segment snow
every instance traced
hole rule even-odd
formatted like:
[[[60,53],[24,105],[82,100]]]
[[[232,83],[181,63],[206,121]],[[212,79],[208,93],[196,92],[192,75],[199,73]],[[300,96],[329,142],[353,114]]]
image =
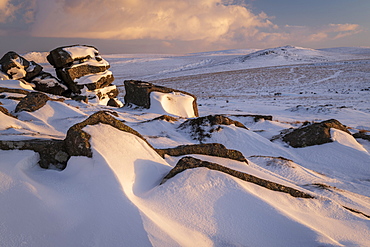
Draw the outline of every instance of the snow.
[[[283,131],[301,126],[305,121],[314,122],[335,118],[347,126],[351,133],[370,129],[370,115],[369,98],[370,90],[368,65],[370,61],[367,48],[341,48],[317,50],[288,46],[262,50],[233,50],[177,55],[145,54],[115,54],[106,56],[116,80],[113,87],[120,86],[124,79],[139,79],[189,92],[197,96],[199,115],[223,114],[244,124],[248,129],[228,125],[216,126],[205,143],[218,142],[231,149],[239,150],[248,159],[248,163],[206,155],[189,155],[196,158],[212,162],[311,194],[315,199],[295,198],[285,193],[273,191],[217,171],[201,168],[189,169],[159,185],[163,178],[182,157],[161,156],[139,137],[104,124],[86,126],[83,130],[92,135],[90,140],[93,158],[72,156],[65,170],[45,170],[38,167],[39,154],[32,151],[0,150],[0,245],[10,246],[278,246],[368,246],[370,233],[370,142],[352,136],[339,130],[331,129],[332,143],[295,149],[274,137]],[[192,105],[193,97],[176,93],[168,94],[151,92],[151,109],[123,107],[115,108],[92,102],[88,104],[67,99],[63,102],[49,100],[45,106],[34,112],[14,112],[18,100],[0,97],[0,104],[17,118],[0,113],[0,140],[55,139],[62,140],[71,126],[84,120],[90,115],[100,110],[116,112],[115,118],[136,130],[155,148],[166,148],[200,142],[192,139],[188,129],[179,129],[181,124],[194,116]],[[24,89],[28,86],[18,80],[0,80],[0,87]],[[273,120],[254,121],[248,114],[273,115]],[[178,121],[152,120],[164,114],[176,116]],[[117,87],[120,92],[118,98],[122,99],[125,93],[122,87]],[[48,64],[42,64],[45,70],[52,69]],[[41,52],[28,55],[37,58]],[[75,56],[84,51],[73,50]],[[249,53],[249,59],[242,61]]]
[[[23,80],[3,80],[2,82],[1,80],[1,84],[0,88],[1,87],[16,89],[29,90],[33,90],[32,84],[27,82]]]
[[[66,90],[68,90],[68,87],[61,83],[55,78],[53,78],[47,77],[43,79],[39,78],[38,79],[37,77],[33,79],[33,81],[38,82],[40,84],[44,84],[48,87],[52,87],[59,86],[65,89]]]
[[[190,118],[195,117],[193,106],[194,99],[192,96],[181,93],[175,92],[170,93],[150,92],[150,100],[151,104],[150,107],[151,112],[155,113],[164,114],[168,114],[182,117],[186,118]]]
[[[90,84],[98,82],[100,79],[105,77],[112,76],[112,72],[108,70],[107,71],[99,73],[91,74],[83,76],[74,80],[78,85]]]
[[[16,80],[19,79],[24,78],[26,76],[27,72],[24,67],[23,65],[20,57],[11,60],[15,63],[16,67],[11,67],[6,73],[9,75],[11,75],[12,79]]]
[[[94,48],[86,46],[74,46],[70,47],[66,47],[62,49],[65,51],[70,55],[73,60],[78,60],[83,59],[85,60],[83,62],[79,61],[75,61],[77,62],[71,67],[85,65],[87,64],[93,66],[107,66],[110,64],[100,56],[98,51]]]
[[[357,150],[362,151],[367,153],[366,149],[360,144],[356,141],[354,137],[343,131],[336,129],[332,128],[330,131],[331,136],[333,141],[337,142],[345,146],[353,148]]]
[[[47,57],[48,54],[49,56],[49,52],[28,52],[30,53],[23,54],[22,57],[29,61],[33,61],[38,64],[47,64],[48,62],[46,57]]]
[[[95,58],[99,53],[96,49],[91,47],[85,46],[73,46],[71,47],[67,47],[63,48],[63,50],[70,54],[70,55],[73,60],[81,58],[86,58],[84,57],[90,56],[90,58]]]

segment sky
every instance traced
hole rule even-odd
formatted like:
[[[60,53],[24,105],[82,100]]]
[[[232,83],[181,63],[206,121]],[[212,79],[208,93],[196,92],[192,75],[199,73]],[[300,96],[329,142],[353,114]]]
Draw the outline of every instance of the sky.
[[[370,0],[365,0],[0,0],[0,52],[3,54],[11,50],[21,53],[33,51],[49,51],[57,47],[74,44],[87,44],[96,46],[102,54],[119,53],[183,53],[248,48],[261,49],[289,45],[311,48],[321,48],[351,46],[370,46]]]

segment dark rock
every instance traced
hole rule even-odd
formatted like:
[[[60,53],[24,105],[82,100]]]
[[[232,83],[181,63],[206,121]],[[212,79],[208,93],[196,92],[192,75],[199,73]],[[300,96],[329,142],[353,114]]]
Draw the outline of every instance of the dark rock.
[[[74,99],[72,100],[83,102],[88,103],[88,97],[84,95],[71,95],[71,99]]]
[[[119,103],[121,102],[116,101],[118,100],[114,98],[110,98],[107,104],[107,106],[117,107],[121,107],[123,105]]]
[[[110,65],[95,66],[87,64],[84,64],[76,66],[59,69],[56,69],[56,71],[58,78],[62,80],[67,85],[70,90],[75,93],[81,93],[81,89],[83,88],[83,85],[77,85],[77,81],[76,83],[75,80],[82,77],[90,74],[94,74],[103,72],[109,69]],[[91,83],[93,84],[89,86],[91,87],[95,87],[96,88],[111,84],[114,80],[113,74],[112,76],[102,77],[95,83]]]
[[[33,78],[41,73],[43,69],[43,67],[33,61],[31,61],[29,62],[29,66],[30,67],[26,68],[27,73],[25,77],[23,78],[27,81],[29,81]]]
[[[242,117],[250,117],[254,118],[254,121],[257,122],[260,120],[265,120],[272,121],[273,119],[274,118],[270,115],[263,115],[247,114],[238,114],[234,115],[223,115],[225,116]]]
[[[354,138],[359,138],[370,141],[370,132],[359,132],[354,134],[353,135]]]
[[[15,111],[16,113],[19,112],[24,111],[33,112],[43,107],[50,98],[45,94],[44,93],[36,92],[32,92],[22,99],[21,100],[16,107]]]
[[[113,74],[109,74],[107,75],[101,76],[98,80],[92,83],[91,83],[80,85],[78,84],[79,87],[82,86],[82,87],[85,86],[90,90],[94,90],[110,86],[113,81],[114,81],[114,77]],[[116,91],[118,92],[118,90]],[[118,95],[118,93],[116,94]]]
[[[14,141],[0,141],[0,149],[5,150],[12,150],[16,149],[21,150],[32,150],[39,153],[40,157],[39,166],[46,169],[51,168],[51,166],[61,170],[65,168],[70,157],[65,148],[64,142],[61,140],[51,140],[35,139],[30,140]]]
[[[150,107],[150,93],[153,92],[169,93],[176,92],[188,95],[194,98],[193,105],[194,115],[199,116],[198,112],[197,103],[197,97],[187,92],[173,89],[165,87],[155,85],[148,82],[139,81],[135,80],[126,80],[124,82],[126,93],[125,98],[125,103],[129,105],[133,104],[141,107],[149,109]]]
[[[202,167],[207,168],[213,170],[222,172],[245,181],[253,183],[271,190],[280,192],[287,193],[294,197],[305,198],[315,198],[311,195],[293,188],[289,187],[273,182],[266,180],[238,171],[228,168],[218,164],[200,160],[190,157],[185,157],[181,159],[176,165],[163,179],[161,183],[162,184],[179,173],[180,173],[188,169],[200,168]]]
[[[69,93],[68,87],[65,85],[60,81],[49,73],[43,72],[37,76],[33,78],[30,82],[34,84],[35,85],[35,89],[39,91],[52,94],[57,95],[67,96]]]
[[[117,97],[119,93],[119,92],[115,85],[111,85],[113,86],[108,86],[102,89],[96,89],[95,91],[99,99],[100,100],[101,100],[106,97],[112,99]]]
[[[169,122],[175,122],[179,120],[175,117],[174,117],[167,115],[163,115],[158,117],[157,117],[153,119],[145,121],[142,123],[149,122],[150,122],[158,120],[163,120]]]
[[[32,61],[30,62],[16,53],[12,51],[6,53],[0,60],[1,69],[4,73],[8,74],[11,79],[21,79],[23,78],[28,81],[37,75],[42,71],[42,67],[36,63]]]
[[[88,118],[82,122],[74,125],[68,130],[67,135],[64,141],[65,143],[67,152],[72,156],[83,156],[92,157],[92,152],[90,148],[91,146],[89,142],[91,136],[82,129],[88,125],[95,125],[101,123],[109,125],[118,129],[135,135],[145,141],[148,145],[154,149],[139,133],[113,117],[107,112],[103,111],[100,111],[95,113]]]
[[[115,106],[120,107],[124,105],[115,97],[117,97],[119,92],[116,87],[115,85],[111,85],[104,88],[97,89],[92,91],[85,91],[82,93],[78,95],[72,95],[72,99],[82,101],[100,104],[104,104],[108,105],[108,101],[110,105],[111,106]]]
[[[70,45],[72,46],[67,46],[59,47],[51,51],[47,57],[47,59],[51,65],[52,65],[56,68],[62,68],[71,66],[74,62],[81,63],[85,61],[90,59],[94,59],[98,61],[102,60],[97,49],[93,46],[85,45]],[[69,52],[66,50],[69,48],[76,48],[74,47],[91,48],[91,52],[87,52],[80,57],[77,57],[73,58]],[[91,56],[93,55],[94,57]]]
[[[183,123],[179,126],[179,129],[190,129],[191,136],[194,140],[198,140],[201,144],[206,138],[210,138],[212,133],[221,129],[222,129],[221,125],[229,125],[233,124],[238,127],[242,128],[247,129],[243,124],[237,121],[235,121],[229,118],[222,115],[208,115],[208,116],[189,119]]]
[[[284,135],[282,139],[291,146],[296,148],[322,144],[332,142],[330,131],[332,127],[350,134],[346,127],[339,122],[339,121],[334,119],[330,119],[320,123],[316,123],[296,129],[289,133]]]
[[[166,154],[172,156],[180,156],[190,154],[196,154],[207,155],[226,158],[235,160],[248,163],[247,159],[244,156],[241,152],[236,150],[228,149],[223,145],[218,143],[210,143],[208,144],[183,145],[174,148],[162,149],[157,149],[157,152],[164,158],[165,153]]]

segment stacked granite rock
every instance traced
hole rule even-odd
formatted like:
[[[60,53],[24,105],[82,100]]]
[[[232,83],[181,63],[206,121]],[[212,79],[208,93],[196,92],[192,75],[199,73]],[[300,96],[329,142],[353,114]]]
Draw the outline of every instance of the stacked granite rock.
[[[2,71],[1,76],[2,79],[8,79],[19,80],[26,84],[28,84],[36,90],[41,91],[52,94],[64,96],[68,94],[68,87],[64,85],[61,81],[56,78],[49,73],[42,71],[43,67],[33,61],[29,61],[24,58],[16,53],[17,52],[10,51],[3,56],[0,60],[0,70]]]
[[[118,91],[115,85],[111,85],[114,80],[113,73],[109,70],[110,66],[108,62],[102,58],[96,47],[85,45],[71,45],[57,48],[51,51],[47,57],[47,59],[51,65],[55,68],[57,77],[66,84],[71,92],[71,97],[82,99],[85,101],[92,101],[101,104],[113,106],[122,106],[123,104],[117,99]]]

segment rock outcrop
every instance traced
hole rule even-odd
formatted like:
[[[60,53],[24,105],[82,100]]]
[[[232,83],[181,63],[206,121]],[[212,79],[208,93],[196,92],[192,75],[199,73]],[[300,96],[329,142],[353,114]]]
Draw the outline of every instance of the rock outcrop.
[[[7,75],[9,79],[18,80],[23,80],[30,83],[35,90],[52,94],[57,95],[62,95],[64,96],[68,94],[68,88],[60,81],[54,77],[50,74],[42,71],[43,67],[33,61],[29,61],[24,58],[16,53],[12,51],[5,54],[0,60],[0,67],[3,72]]]
[[[289,133],[285,134],[282,139],[291,146],[296,148],[310,146],[323,144],[327,143],[332,142],[330,131],[332,127],[350,134],[346,127],[337,120],[333,119],[325,121],[304,126],[294,130]]]
[[[45,72],[42,72],[36,76],[29,81],[35,85],[34,89],[38,91],[39,91],[55,95],[59,95],[68,96],[68,87],[65,85],[58,79],[49,73]]]
[[[354,134],[353,135],[354,138],[359,138],[370,141],[370,132],[359,132]]]
[[[145,108],[149,109],[152,105],[150,94],[153,92],[157,92],[167,94],[173,93],[183,95],[186,97],[192,97],[193,99],[192,101],[193,115],[197,117],[199,116],[198,112],[197,103],[197,97],[187,92],[170,88],[159,86],[148,82],[133,80],[125,80],[124,83],[126,92],[125,99],[125,103],[128,105],[134,105]]]
[[[244,156],[241,152],[236,150],[228,149],[223,145],[218,143],[210,143],[206,144],[183,145],[181,145],[174,148],[160,149],[156,149],[159,154],[164,158],[165,155],[175,156],[179,156],[191,154],[197,154],[213,156],[226,158],[248,163],[247,159]]]
[[[72,93],[72,98],[75,97],[80,98],[84,97],[83,101],[94,101],[99,104],[115,106],[122,106],[123,104],[116,99],[118,92],[116,86],[112,84],[114,77],[111,71],[109,71],[110,66],[108,62],[102,58],[96,47],[85,45],[73,45],[69,46],[59,47],[51,51],[47,57],[48,62],[53,65],[56,71],[58,78],[66,84]]]
[[[32,140],[12,141],[8,141],[0,140],[0,149],[5,150],[15,150],[13,149],[22,150],[32,150],[39,153],[40,158],[39,163],[40,167],[47,169],[53,167],[61,170],[65,168],[68,161],[71,155],[69,155],[65,148],[64,142],[62,140],[58,140],[30,139]]]
[[[64,140],[66,147],[67,152],[72,156],[83,156],[92,157],[91,144],[90,146],[89,139],[92,137],[86,132],[82,129],[88,125],[95,125],[100,123],[110,125],[118,129],[135,135],[142,139],[151,147],[152,147],[145,139],[145,138],[136,131],[110,115],[109,112],[104,111],[100,111],[93,114],[82,122],[74,125],[68,130],[65,140]]]
[[[50,139],[31,139],[14,141],[0,140],[0,150],[12,150],[16,149],[21,150],[32,150],[39,153],[40,157],[39,165],[43,168],[56,168],[62,170],[67,166],[67,163],[71,156],[81,156],[92,157],[91,145],[89,141],[91,136],[82,129],[88,125],[95,125],[100,123],[109,125],[118,129],[135,135],[144,140],[148,145],[154,149],[139,133],[121,122],[112,116],[115,113],[104,111],[100,111],[91,115],[85,120],[70,127],[64,140]]]
[[[18,103],[15,110],[16,113],[22,111],[33,112],[43,107],[47,102],[47,101],[51,99],[45,94],[40,92],[31,92]]]
[[[222,129],[221,125],[234,125],[241,128],[247,129],[243,124],[237,121],[231,119],[222,115],[208,115],[208,116],[189,119],[180,125],[179,129],[185,130],[186,129],[190,131],[191,136],[194,140],[198,140],[201,144],[206,138],[210,138],[212,133],[221,129]]]
[[[27,82],[36,76],[41,72],[43,68],[39,65],[33,61],[29,61],[24,58],[13,51],[11,51],[7,53],[0,59],[1,70],[8,75],[10,79],[18,80],[19,79],[25,79]]]
[[[289,194],[294,197],[305,198],[315,198],[309,194],[290,187],[286,186],[273,182],[263,179],[259,178],[255,176],[238,171],[229,168],[218,164],[205,161],[191,157],[183,157],[169,173],[162,180],[161,184],[165,183],[167,180],[184,171],[188,169],[201,168],[201,167],[206,168],[213,170],[222,172],[245,181],[250,182],[255,184],[266,188],[270,190],[277,191]]]

